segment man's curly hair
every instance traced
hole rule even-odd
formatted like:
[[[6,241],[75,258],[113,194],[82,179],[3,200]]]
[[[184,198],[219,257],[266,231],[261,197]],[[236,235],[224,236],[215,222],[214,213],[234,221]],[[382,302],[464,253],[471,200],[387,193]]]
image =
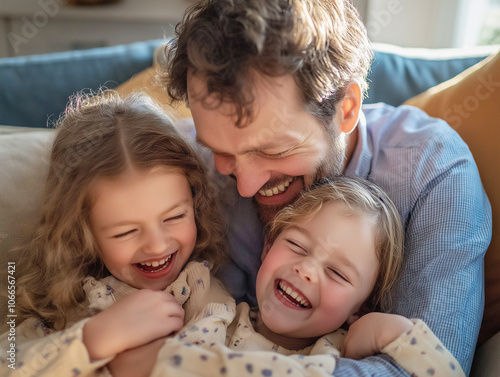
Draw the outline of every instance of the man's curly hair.
[[[354,81],[358,82],[363,92],[367,89],[366,77],[373,55],[367,36],[366,30],[356,10],[348,0],[201,0],[190,7],[176,29],[176,37],[167,44],[165,49],[166,57],[160,60],[161,72],[160,81],[173,99],[188,102],[187,89],[187,73],[200,75],[206,81],[206,90],[201,100],[210,95],[217,100],[210,105],[215,106],[228,101],[236,106],[237,126],[243,126],[252,115],[253,99],[251,95],[252,77],[255,73],[266,76],[292,75],[301,93],[305,109],[326,126],[330,125],[335,112],[335,105],[344,97],[346,89]]]

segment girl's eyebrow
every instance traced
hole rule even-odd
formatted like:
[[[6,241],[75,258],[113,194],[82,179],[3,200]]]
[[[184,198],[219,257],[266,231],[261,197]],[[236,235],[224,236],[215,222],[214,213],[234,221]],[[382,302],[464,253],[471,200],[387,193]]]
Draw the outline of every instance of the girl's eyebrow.
[[[101,227],[100,226],[100,231],[104,231],[115,227],[130,225],[135,224],[138,222],[131,220],[124,220],[118,222],[105,225]],[[160,214],[160,217],[165,215],[170,212],[189,203],[191,199],[185,199],[173,205],[164,211]]]

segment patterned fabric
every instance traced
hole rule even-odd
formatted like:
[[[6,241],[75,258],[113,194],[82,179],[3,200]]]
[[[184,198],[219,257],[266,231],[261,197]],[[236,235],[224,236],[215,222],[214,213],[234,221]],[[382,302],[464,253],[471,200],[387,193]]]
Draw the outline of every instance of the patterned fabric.
[[[201,320],[182,330],[177,336],[167,339],[159,354],[157,363],[150,377],[159,377],[167,375],[178,376],[212,376],[216,375],[239,376],[332,376],[339,360],[340,350],[346,334],[344,330],[340,329],[319,339],[315,344],[298,351],[291,351],[275,344],[258,333],[254,329],[252,313],[247,303],[240,303],[237,308],[236,315],[222,306],[203,315]],[[391,356],[413,376],[418,377],[423,376],[464,377],[465,375],[457,361],[421,320],[415,320],[415,326],[385,347],[383,351]]]
[[[87,300],[85,307],[77,314],[67,317],[68,327],[61,331],[50,330],[38,319],[33,317],[28,319],[16,328],[15,351],[15,369],[9,367],[9,348],[11,342],[8,338],[8,333],[3,334],[0,338],[0,376],[22,377],[89,376],[96,376],[103,377],[111,375],[105,366],[113,357],[91,362],[86,348],[82,341],[82,329],[89,317],[107,308],[114,303],[137,289],[129,286],[114,277],[110,276],[98,281],[91,277],[84,279],[83,285]],[[200,316],[218,307],[231,308],[234,318],[235,306],[234,301],[218,281],[211,276],[209,267],[206,262],[190,262],[180,274],[177,280],[172,283],[165,291],[173,294],[179,303],[183,306],[185,313],[185,322],[189,327],[189,321],[193,320],[198,321]]]
[[[290,351],[268,340],[254,330],[256,311],[251,311],[247,303],[242,303],[236,308],[233,298],[210,276],[208,267],[201,263],[190,263],[179,277],[167,290],[172,291],[177,299],[184,303],[186,314],[191,319],[175,337],[167,338],[159,353],[151,376],[182,375],[213,376],[214,371],[218,371],[223,375],[252,375],[254,371],[263,376],[331,376],[337,366],[339,354],[345,335],[344,329],[324,336],[311,346],[299,351]],[[111,375],[105,366],[112,358],[90,362],[87,351],[82,341],[82,329],[88,318],[81,320],[66,330],[51,332],[35,318],[30,318],[16,329],[26,337],[23,342],[19,336],[16,354],[16,369],[9,369],[5,357],[9,346],[5,333],[0,344],[2,376],[90,376],[107,377]],[[435,371],[436,375],[463,377],[463,373],[458,363],[422,321],[416,321],[416,326],[387,346],[384,351],[415,376],[422,376],[429,371]],[[101,311],[135,290],[111,276],[100,281],[90,278],[85,279],[84,288],[88,298],[88,306],[94,312]],[[191,292],[187,300],[184,293]]]
[[[419,320],[414,320],[415,325],[407,332],[385,347],[382,351],[388,354],[410,373],[412,377],[435,376],[455,376],[464,375],[462,369],[455,358],[451,354],[435,336],[423,321]]]
[[[491,208],[482,186],[475,162],[467,146],[456,133],[443,121],[429,117],[420,110],[406,106],[396,108],[386,105],[364,105],[358,128],[357,146],[344,174],[348,176],[361,176],[381,186],[396,204],[405,226],[405,264],[400,281],[394,290],[395,313],[411,318],[421,318],[458,360],[466,372],[470,371],[484,304],[483,257],[491,238]],[[245,301],[255,306],[255,280],[263,247],[263,231],[251,199],[239,197],[235,184],[230,178],[218,176],[229,227],[229,238],[233,252],[231,260],[224,269],[221,278],[238,302]],[[335,373],[340,377],[365,375],[394,376],[405,374],[389,357],[359,361],[341,359]]]

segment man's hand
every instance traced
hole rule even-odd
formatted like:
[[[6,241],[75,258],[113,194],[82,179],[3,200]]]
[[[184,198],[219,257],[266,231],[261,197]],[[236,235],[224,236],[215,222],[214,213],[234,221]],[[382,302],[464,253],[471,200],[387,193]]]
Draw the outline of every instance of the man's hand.
[[[398,315],[374,312],[365,315],[352,324],[349,329],[342,348],[341,353],[343,357],[355,359],[359,359],[380,353],[382,349],[412,327],[414,323],[402,316]]]
[[[88,351],[91,360],[97,360],[118,354],[128,349],[139,347],[157,339],[162,338],[182,328],[184,320],[184,311],[172,295],[161,291],[155,291],[143,289],[129,295],[92,318],[86,323],[83,329],[83,341]]]

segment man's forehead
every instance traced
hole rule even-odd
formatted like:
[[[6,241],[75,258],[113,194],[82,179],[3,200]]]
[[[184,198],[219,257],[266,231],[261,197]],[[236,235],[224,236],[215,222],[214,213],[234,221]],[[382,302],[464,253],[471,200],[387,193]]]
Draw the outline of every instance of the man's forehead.
[[[245,137],[240,138],[241,142],[237,147],[236,154],[240,155],[243,154],[259,152],[266,152],[279,151],[296,145],[298,140],[294,137],[287,134],[270,136],[272,137],[258,137],[263,135],[257,132],[254,136],[250,130]],[[199,133],[197,133],[196,141],[201,145],[208,148],[214,153],[225,154],[229,152],[221,149],[217,146],[217,140],[209,138],[205,138]],[[236,129],[236,132],[241,131],[241,129]]]
[[[217,95],[206,97],[206,86],[203,76],[192,74],[188,76],[189,99],[194,121],[197,130],[199,143],[215,151],[224,149],[216,147],[227,137],[238,141],[238,154],[258,150],[273,150],[291,147],[304,140],[309,131],[308,122],[304,120],[305,111],[295,96],[296,88],[292,77],[267,78],[258,80],[260,83],[255,82],[252,105],[252,115],[243,124],[237,124],[238,117],[235,105],[229,101],[221,102]]]

